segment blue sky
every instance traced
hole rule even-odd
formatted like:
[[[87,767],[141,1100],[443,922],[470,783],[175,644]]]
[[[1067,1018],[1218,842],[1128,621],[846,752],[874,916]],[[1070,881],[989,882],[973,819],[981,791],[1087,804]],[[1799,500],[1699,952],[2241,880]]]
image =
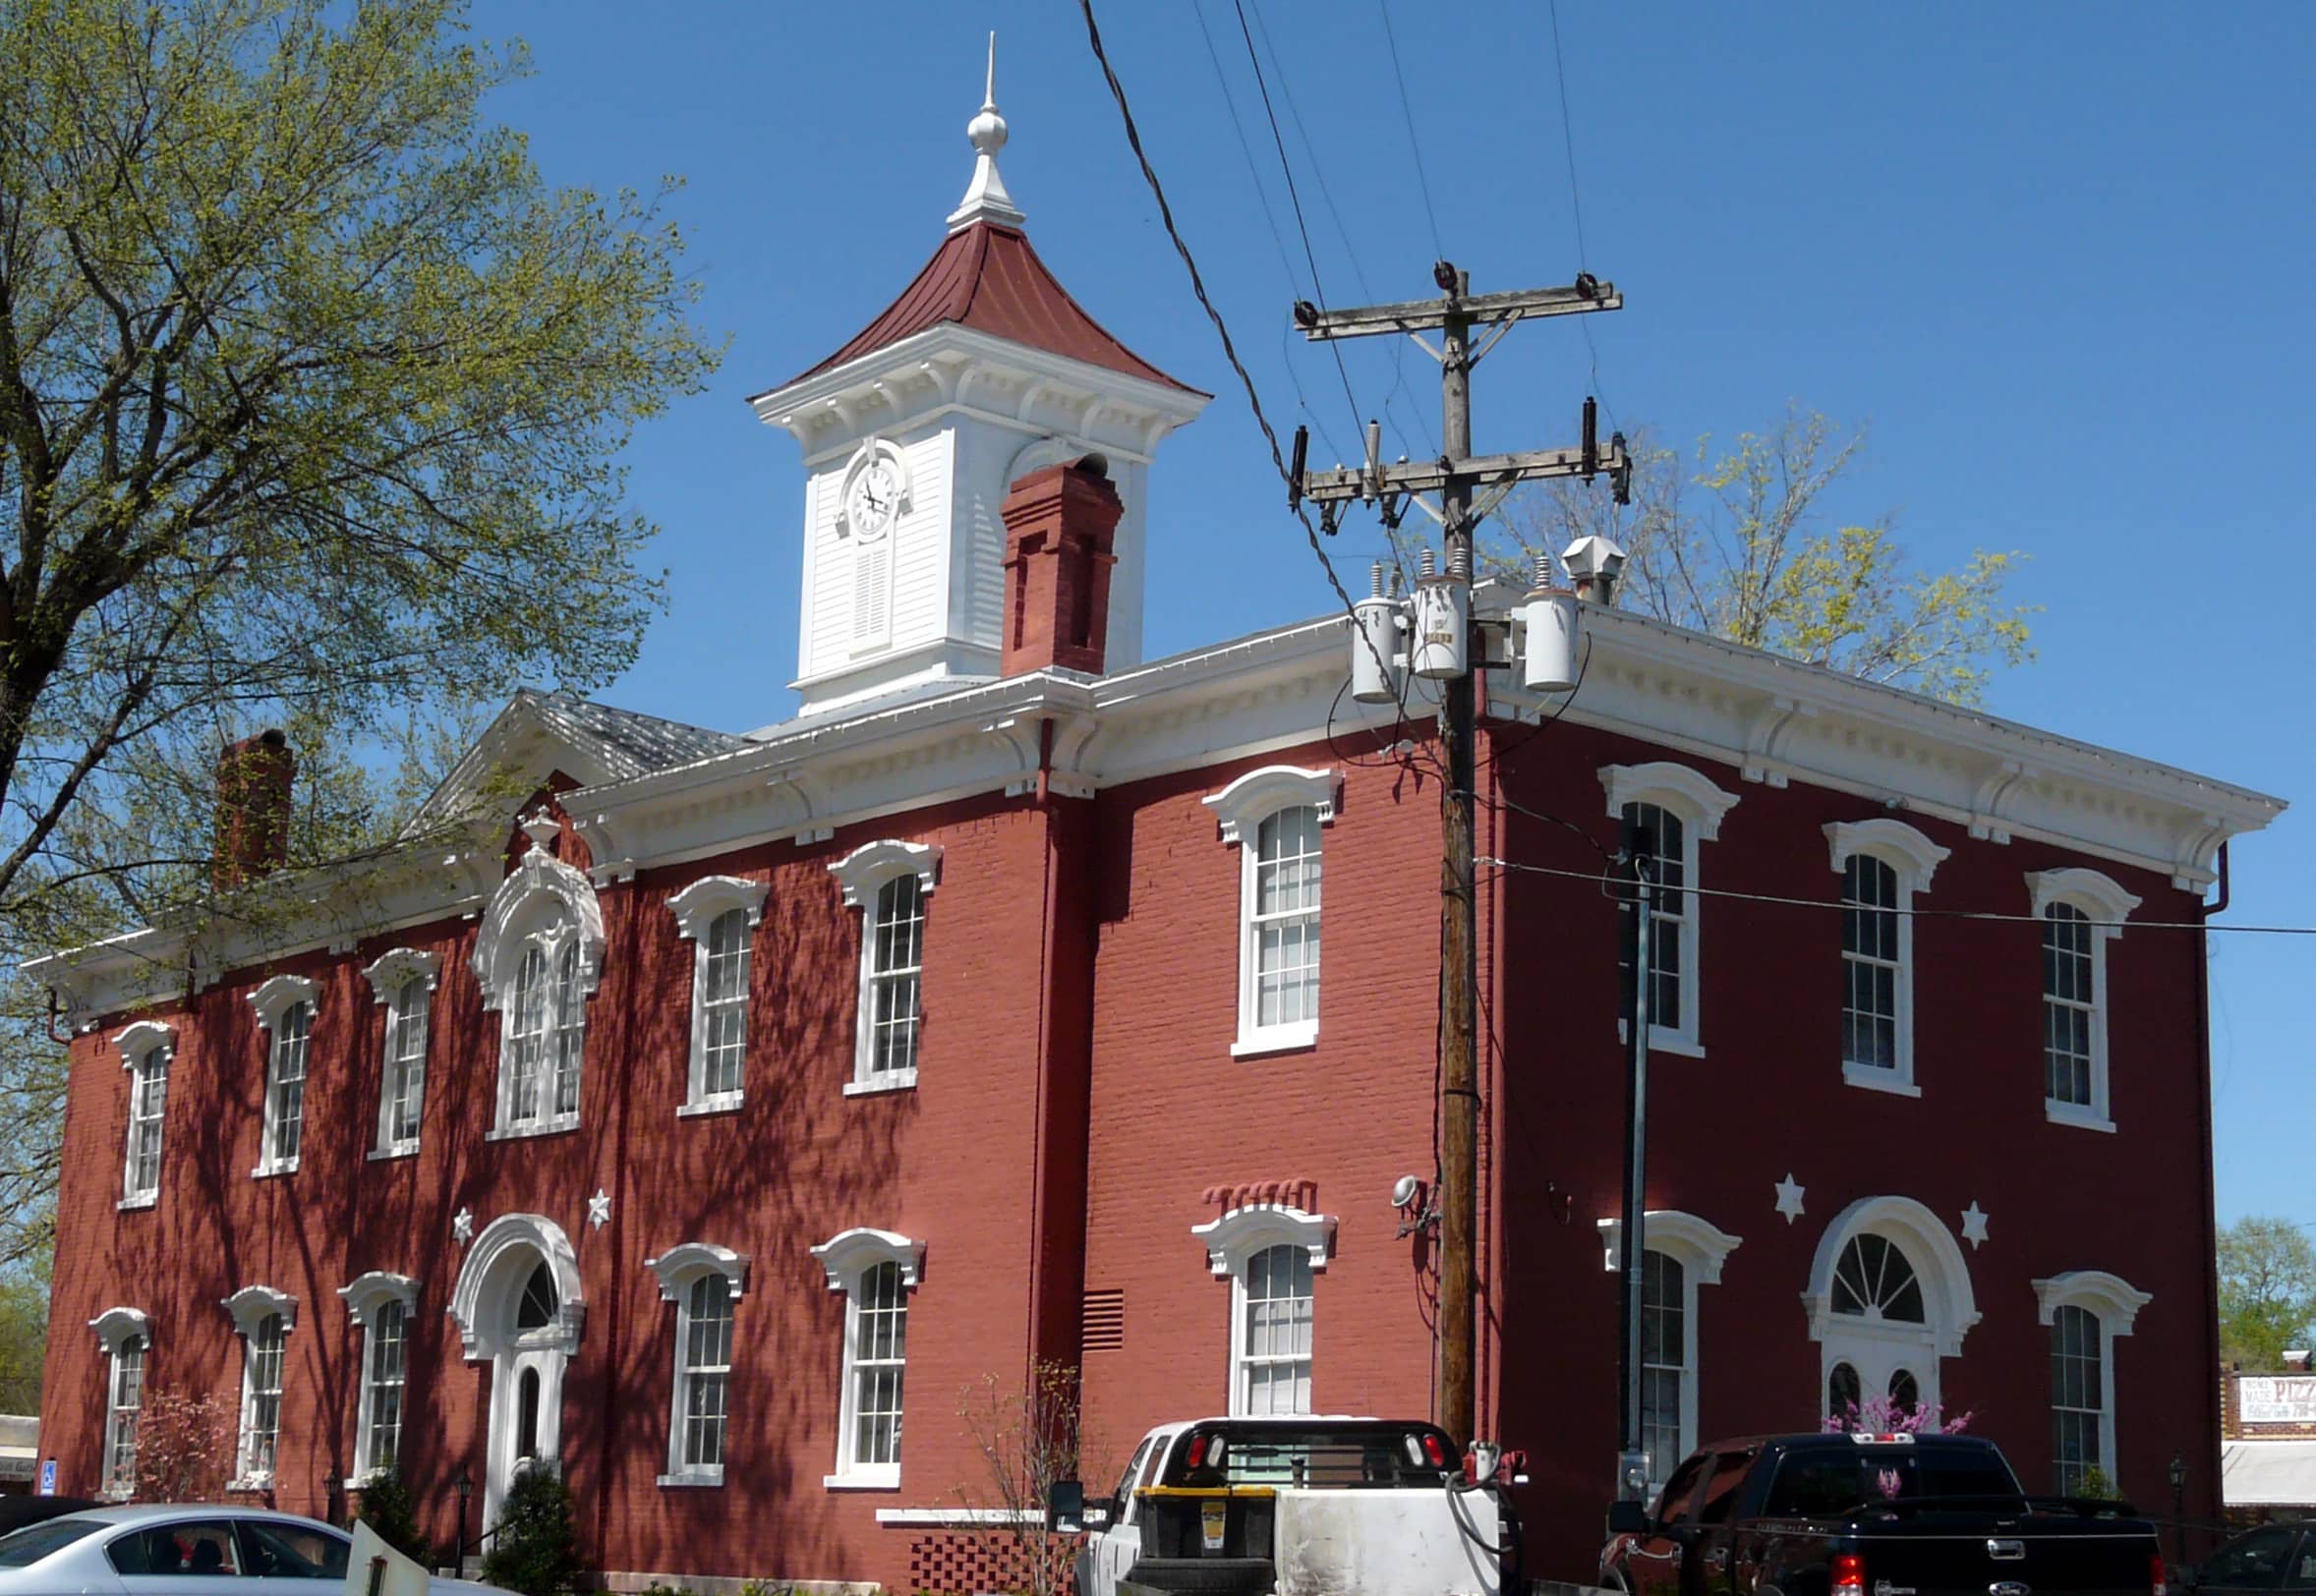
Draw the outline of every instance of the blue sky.
[[[2014,596],[2036,604],[2039,661],[1997,680],[1995,712],[2303,802],[2234,853],[2234,922],[2316,924],[2316,739],[2307,597],[2316,587],[2305,480],[2316,437],[2316,7],[2105,4],[1562,8],[1570,142],[1564,140],[1546,7],[1390,0],[1440,244],[1482,291],[1568,281],[1581,261],[1567,166],[1572,142],[1587,265],[1624,290],[1627,310],[1591,319],[1598,366],[1570,322],[1520,328],[1479,372],[1476,446],[1485,450],[1569,442],[1583,392],[1677,440],[1768,425],[1793,401],[1872,428],[1872,453],[1832,508],[1862,518],[1889,509],[1918,563],[1956,564],[1977,546],[2030,552]],[[1147,650],[1154,656],[1328,608],[1326,592],[1129,151],[1073,5],[1058,0],[819,6],[710,4],[637,12],[605,0],[482,0],[477,30],[530,41],[538,74],[496,99],[553,182],[645,186],[675,172],[707,326],[732,339],[714,391],[676,407],[633,443],[631,497],[661,524],[672,603],[609,702],[736,730],[781,717],[792,702],[801,470],[793,441],[755,421],[741,399],[821,360],[886,304],[934,249],[971,171],[962,126],[979,103],[984,33],[999,31],[998,98],[1013,137],[1001,164],[1042,256],[1086,306],[1138,354],[1218,397],[1205,418],[1164,445],[1153,480]],[[1309,413],[1350,450],[1353,414],[1326,355],[1283,336],[1289,301],[1311,291],[1231,0],[1106,1],[1097,13],[1180,222],[1282,428]],[[1330,303],[1427,295],[1435,246],[1376,0],[1246,0],[1286,71],[1271,81]],[[2221,1220],[2262,1211],[2316,1223],[2307,988],[2316,980],[2316,939],[2215,937],[2214,1061]],[[1360,410],[1435,436],[1437,382],[1427,360],[1369,341],[1347,352]],[[1286,248],[1276,242],[1221,84],[1226,78]],[[1336,552],[1361,570],[1376,539],[1356,517]]]

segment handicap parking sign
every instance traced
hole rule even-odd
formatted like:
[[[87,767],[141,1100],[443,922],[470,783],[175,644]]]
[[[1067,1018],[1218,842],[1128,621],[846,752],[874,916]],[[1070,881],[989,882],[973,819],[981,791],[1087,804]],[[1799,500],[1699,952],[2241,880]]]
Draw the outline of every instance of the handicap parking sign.
[[[57,1473],[57,1461],[53,1457],[42,1461],[38,1479],[37,1494],[44,1496],[52,1496],[56,1495]]]

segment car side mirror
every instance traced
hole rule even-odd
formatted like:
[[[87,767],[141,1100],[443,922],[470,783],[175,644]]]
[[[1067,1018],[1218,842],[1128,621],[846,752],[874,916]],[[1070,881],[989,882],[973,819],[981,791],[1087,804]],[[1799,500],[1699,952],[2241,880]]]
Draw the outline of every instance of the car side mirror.
[[[1081,1533],[1085,1527],[1086,1510],[1082,1483],[1076,1480],[1054,1481],[1049,1487],[1045,1524],[1050,1532],[1065,1534]]]
[[[1607,1531],[1611,1536],[1646,1534],[1651,1525],[1646,1504],[1630,1500],[1617,1500],[1609,1505],[1607,1515]]]

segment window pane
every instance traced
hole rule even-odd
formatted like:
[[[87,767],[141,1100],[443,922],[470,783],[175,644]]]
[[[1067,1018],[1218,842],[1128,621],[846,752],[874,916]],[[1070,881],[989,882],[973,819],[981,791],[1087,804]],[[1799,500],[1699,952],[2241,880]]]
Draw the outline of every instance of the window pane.
[[[906,1303],[899,1263],[889,1261],[865,1269],[853,1293],[852,1393],[853,1404],[852,1464],[881,1467],[898,1462],[905,1343]]]
[[[575,940],[566,942],[558,957],[555,990],[555,1070],[553,1092],[553,1111],[556,1115],[575,1115],[579,1110],[579,1090],[584,1042],[585,995],[582,987],[580,949]]]
[[[311,1011],[306,1002],[292,1004],[276,1018],[271,1048],[268,1101],[269,1140],[266,1152],[270,1164],[287,1164],[298,1159],[302,1137],[302,1118]]]
[[[1625,818],[1639,847],[1652,854],[1656,888],[1651,896],[1650,939],[1651,978],[1650,996],[1651,1026],[1677,1030],[1684,1026],[1682,940],[1686,919],[1685,832],[1680,819],[1654,804],[1638,803],[1625,805]],[[1629,900],[1620,903],[1620,986],[1629,1014],[1635,959],[1634,948],[1637,906]]]
[[[1309,1413],[1313,1340],[1312,1274],[1308,1250],[1298,1245],[1280,1244],[1253,1253],[1244,1267],[1244,1317],[1240,1330],[1240,1403],[1246,1414]]]

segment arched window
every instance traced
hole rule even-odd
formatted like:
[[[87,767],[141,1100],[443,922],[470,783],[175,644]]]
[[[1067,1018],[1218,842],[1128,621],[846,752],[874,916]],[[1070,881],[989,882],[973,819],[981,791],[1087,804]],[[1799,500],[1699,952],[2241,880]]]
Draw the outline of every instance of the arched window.
[[[295,1171],[300,1160],[310,1039],[317,990],[314,982],[297,976],[277,976],[261,984],[249,997],[262,1033],[268,1037],[261,1134],[261,1157],[253,1174],[260,1177]]]
[[[1853,1085],[1916,1096],[1913,1037],[1914,895],[1928,890],[1938,865],[1951,852],[1907,824],[1884,817],[1858,823],[1831,823],[1824,827],[1831,848],[1832,868],[1843,876],[1841,1053],[1844,1080]]]
[[[599,983],[605,942],[600,905],[586,878],[548,850],[559,838],[559,824],[545,810],[522,823],[534,844],[494,894],[477,939],[472,962],[483,989],[485,1008],[503,1015],[494,1138],[568,1130],[579,1124],[588,1000]]]
[[[1672,1470],[1699,1448],[1699,1287],[1720,1282],[1723,1264],[1742,1241],[1695,1214],[1672,1209],[1647,1212],[1643,1231],[1643,1424],[1651,1492],[1665,1484]],[[1604,1271],[1617,1275],[1623,1268],[1621,1221],[1607,1218],[1596,1223],[1603,1242]]]
[[[373,987],[377,1004],[385,1009],[376,1151],[380,1157],[408,1156],[418,1151],[423,1113],[431,1003],[439,963],[438,955],[400,947],[383,954],[364,971]]]
[[[1309,1251],[1291,1242],[1263,1248],[1245,1260],[1234,1411],[1253,1415],[1310,1413],[1314,1297]]]
[[[862,940],[854,1078],[844,1089],[852,1095],[912,1087],[916,1081],[923,1022],[922,988],[928,899],[936,889],[942,849],[928,845],[887,839],[865,844],[831,866],[847,906],[862,909]]]
[[[514,1445],[514,1455],[520,1461],[533,1461],[539,1457],[540,1414],[542,1382],[537,1368],[527,1367],[522,1370],[518,1383],[517,1403],[517,1432]]]
[[[417,1293],[417,1282],[409,1278],[381,1271],[364,1275],[338,1291],[364,1335],[355,1454],[358,1462],[358,1480],[395,1467],[399,1454],[399,1437],[403,1422],[411,1309]]]
[[[126,1028],[113,1041],[130,1075],[130,1098],[121,1208],[147,1207],[157,1201],[169,1071],[174,1050],[175,1033],[173,1028],[143,1020]]]
[[[2051,1395],[2055,1487],[2062,1494],[2078,1494],[2095,1467],[2112,1482],[2115,1474],[2114,1424],[2116,1401],[2113,1354],[2114,1338],[2131,1335],[2138,1312],[2153,1299],[2116,1276],[2103,1271],[2074,1271],[2032,1282],[2038,1294],[2039,1317],[2051,1330]]]
[[[730,1410],[734,1306],[741,1296],[748,1258],[724,1247],[697,1242],[680,1245],[646,1263],[660,1279],[663,1299],[676,1307],[668,1469],[659,1482],[664,1486],[722,1485]]]
[[[1334,822],[1341,779],[1335,770],[1273,766],[1246,772],[1202,801],[1216,813],[1223,842],[1241,845],[1240,1013],[1234,1055],[1308,1046],[1316,1040],[1320,1021],[1320,987],[1322,828]]]
[[[1845,1421],[1855,1416],[1863,1404],[1862,1383],[1856,1368],[1846,1361],[1837,1361],[1830,1370],[1827,1379],[1826,1403],[1826,1417]]]
[[[1926,1317],[1921,1283],[1914,1266],[1899,1247],[1881,1234],[1869,1232],[1853,1236],[1843,1253],[1834,1275],[1831,1311],[1909,1324],[1922,1324]]]
[[[2140,900],[2099,871],[2076,868],[2028,874],[2030,899],[2042,926],[2046,1115],[2052,1121],[2104,1130],[2114,1129],[2110,1095],[2107,949]]]
[[[1619,821],[1632,842],[1653,854],[1656,887],[1651,900],[1650,1048],[1696,1056],[1704,1055],[1700,1018],[1701,900],[1700,844],[1716,839],[1723,816],[1740,800],[1695,770],[1674,761],[1604,767],[1597,772],[1606,796],[1608,817]],[[1629,991],[1636,962],[1636,908],[1621,907],[1620,965]]]
[[[847,1293],[837,1469],[828,1482],[839,1486],[898,1484],[899,1474],[909,1288],[914,1287],[922,1272],[923,1245],[892,1232],[855,1227],[810,1250],[826,1269],[831,1287]]]
[[[124,1500],[135,1490],[140,1417],[149,1344],[146,1316],[140,1310],[117,1306],[90,1322],[107,1358],[105,1421],[103,1439],[103,1493]]]
[[[681,936],[694,942],[691,1040],[686,1098],[678,1112],[708,1112],[736,1107],[743,1099],[749,1004],[750,949],[768,884],[713,875],[694,884],[668,900]]]
[[[245,1373],[238,1476],[242,1482],[269,1483],[274,1470],[278,1439],[286,1332],[284,1315],[270,1312],[258,1319],[245,1340]]]
[[[549,1264],[542,1260],[534,1269],[526,1282],[518,1302],[515,1323],[517,1332],[547,1328],[554,1324],[559,1304],[553,1275]]]

